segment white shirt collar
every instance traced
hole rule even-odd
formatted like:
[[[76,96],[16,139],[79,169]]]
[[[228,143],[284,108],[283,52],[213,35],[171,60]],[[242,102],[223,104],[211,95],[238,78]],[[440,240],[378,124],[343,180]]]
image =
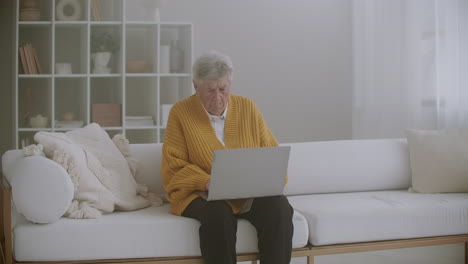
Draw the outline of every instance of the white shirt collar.
[[[226,104],[226,107],[221,116],[216,116],[209,113],[202,104],[202,105],[210,120],[217,118],[221,118],[219,119],[225,120],[226,118],[228,106],[228,104]]]

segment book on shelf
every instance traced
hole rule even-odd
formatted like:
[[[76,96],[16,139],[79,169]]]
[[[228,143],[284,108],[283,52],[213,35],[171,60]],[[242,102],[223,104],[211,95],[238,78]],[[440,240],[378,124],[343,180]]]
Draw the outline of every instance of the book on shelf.
[[[25,51],[23,46],[20,46],[19,49],[19,54],[22,66],[23,72],[25,74],[29,74],[29,71],[26,59],[26,56]]]
[[[27,66],[29,73],[30,74],[34,74],[31,54],[29,50],[29,45],[27,44],[23,46],[24,48],[26,60]]]
[[[100,4],[98,0],[92,0],[92,4],[91,5],[95,21],[102,21],[102,16]]]
[[[96,4],[95,0],[91,0],[91,3],[92,13],[95,21],[98,21],[97,11]]]
[[[101,10],[100,0],[95,0],[96,2],[98,13],[99,17],[99,21],[103,21],[102,8]]]
[[[31,44],[30,43],[26,45],[28,45],[28,51],[31,58],[31,62],[32,72],[33,74],[37,74],[38,73],[36,65],[36,61],[34,55],[34,51]]]
[[[36,63],[37,72],[38,74],[42,74],[42,71],[39,61],[36,51],[36,50],[33,46],[32,50],[33,49],[34,58]]]
[[[41,74],[42,70],[40,64],[35,48],[29,43],[19,47],[19,49],[20,57],[24,74]]]

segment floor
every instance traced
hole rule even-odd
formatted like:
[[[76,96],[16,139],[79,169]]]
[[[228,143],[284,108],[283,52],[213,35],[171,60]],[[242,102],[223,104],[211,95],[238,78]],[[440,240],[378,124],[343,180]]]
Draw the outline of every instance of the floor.
[[[368,252],[360,253],[341,254],[325,256],[319,256],[315,258],[315,264],[464,264],[464,244],[454,244],[450,245],[433,246],[414,248]],[[293,258],[290,264],[307,264],[306,258]],[[242,264],[249,264],[249,262],[242,262]]]

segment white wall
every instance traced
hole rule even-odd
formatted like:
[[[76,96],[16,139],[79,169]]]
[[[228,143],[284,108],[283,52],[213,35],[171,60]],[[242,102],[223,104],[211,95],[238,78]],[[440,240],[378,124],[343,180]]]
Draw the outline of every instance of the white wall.
[[[252,98],[257,103],[274,134],[280,142],[292,142],[351,138],[352,62],[350,0],[258,0],[246,1],[218,0],[166,0],[160,11],[162,21],[177,21],[192,22],[194,26],[194,58],[206,51],[214,49],[229,54],[235,64],[235,72],[232,92]],[[147,15],[143,9],[135,7],[126,12],[140,12],[143,16]]]

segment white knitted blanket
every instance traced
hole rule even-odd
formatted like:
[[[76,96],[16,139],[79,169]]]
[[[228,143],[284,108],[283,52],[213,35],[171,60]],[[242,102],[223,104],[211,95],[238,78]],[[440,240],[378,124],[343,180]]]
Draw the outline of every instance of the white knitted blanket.
[[[134,178],[136,171],[136,161],[131,159],[127,140],[121,135],[115,136],[112,141],[106,132],[96,124],[92,124],[84,128],[63,133],[38,132],[35,136],[35,140],[44,146],[44,150],[47,156],[58,163],[69,173],[75,188],[74,199],[65,216],[72,218],[98,218],[104,213],[112,213],[115,209],[127,211],[139,209],[152,205],[156,206],[162,204],[162,200],[158,197],[148,193],[148,188],[137,183]]]

